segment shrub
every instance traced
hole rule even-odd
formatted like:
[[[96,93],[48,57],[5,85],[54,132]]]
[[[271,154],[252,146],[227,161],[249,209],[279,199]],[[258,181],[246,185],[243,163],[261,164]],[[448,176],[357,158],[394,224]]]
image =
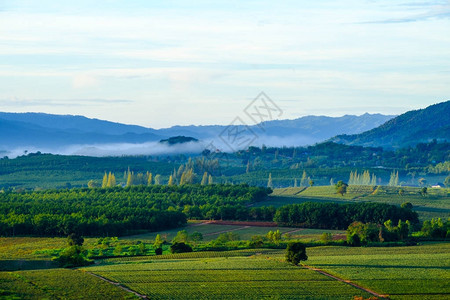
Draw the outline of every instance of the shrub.
[[[347,235],[347,243],[348,245],[357,247],[361,245],[361,241],[358,234]]]
[[[83,254],[83,249],[81,246],[75,245],[68,248],[67,248],[61,253],[59,257],[55,259],[60,265],[60,266],[68,268],[72,267],[85,266],[93,263],[92,261],[88,260],[86,256]]]
[[[192,252],[192,248],[188,245],[182,242],[178,243],[176,242],[170,246],[170,251],[172,254],[177,253],[179,253]]]
[[[155,254],[158,255],[162,255],[163,251],[164,250],[160,247],[155,249]]]

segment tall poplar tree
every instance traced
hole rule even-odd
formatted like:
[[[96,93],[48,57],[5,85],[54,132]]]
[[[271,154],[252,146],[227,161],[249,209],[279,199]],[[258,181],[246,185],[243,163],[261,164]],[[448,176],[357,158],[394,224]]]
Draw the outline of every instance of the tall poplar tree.
[[[208,181],[208,173],[206,172],[204,172],[201,182],[201,185],[206,185]]]
[[[106,188],[107,186],[108,180],[108,176],[106,172],[105,173],[103,177],[102,184],[102,188]]]

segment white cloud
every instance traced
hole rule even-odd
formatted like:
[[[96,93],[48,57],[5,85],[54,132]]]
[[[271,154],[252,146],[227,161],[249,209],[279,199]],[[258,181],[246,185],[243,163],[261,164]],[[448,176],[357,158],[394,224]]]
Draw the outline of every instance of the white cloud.
[[[194,4],[181,1],[166,7],[149,2],[134,10],[119,2],[107,7],[89,5],[83,1],[76,4],[63,2],[42,4],[28,3],[26,8],[18,8],[0,12],[0,98],[42,99],[87,98],[112,99],[134,99],[133,109],[125,110],[123,103],[107,104],[97,110],[86,111],[89,115],[152,126],[167,126],[177,123],[202,123],[213,122],[226,123],[243,109],[246,98],[252,98],[263,90],[276,99],[303,99],[308,106],[317,110],[337,102],[361,106],[362,98],[375,106],[394,104],[403,107],[427,106],[437,99],[449,94],[450,40],[448,33],[449,20],[444,18],[426,18],[424,22],[375,24],[360,24],[367,21],[395,19],[411,15],[445,13],[448,1],[439,6],[421,5],[405,6],[393,4],[389,1],[364,2],[348,0],[342,3],[301,1],[281,2],[240,2],[237,8],[227,3]],[[303,114],[300,107],[291,111],[292,116]],[[61,111],[49,106],[48,111]],[[77,113],[86,114],[80,108]]]

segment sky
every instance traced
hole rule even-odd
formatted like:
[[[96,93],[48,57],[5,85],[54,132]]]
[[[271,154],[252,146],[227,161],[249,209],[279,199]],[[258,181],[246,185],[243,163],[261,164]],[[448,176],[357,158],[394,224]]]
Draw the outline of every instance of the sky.
[[[0,112],[41,112],[59,114],[71,114],[155,128],[183,125],[230,124],[237,117],[250,124],[253,120],[245,119],[244,109],[263,91],[281,111],[274,117],[282,119],[313,115],[337,116],[367,113],[399,114],[450,99],[450,1],[364,1],[359,0],[331,1],[205,1],[126,1],[0,0]]]

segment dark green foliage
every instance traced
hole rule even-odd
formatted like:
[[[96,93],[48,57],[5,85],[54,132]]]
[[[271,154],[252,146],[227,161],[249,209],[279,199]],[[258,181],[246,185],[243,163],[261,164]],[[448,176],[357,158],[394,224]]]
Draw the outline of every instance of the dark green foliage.
[[[68,242],[69,246],[82,246],[84,242],[84,238],[76,233],[70,233],[68,237]]]
[[[55,259],[62,267],[77,267],[92,264],[92,261],[88,260],[86,256],[84,254],[84,250],[82,246],[75,245],[67,248],[61,253],[59,257]]]
[[[178,243],[176,242],[170,246],[170,251],[172,254],[177,253],[179,253],[192,252],[192,248],[188,245],[182,242]]]
[[[295,242],[293,243],[289,243],[286,249],[286,253],[285,258],[286,256],[286,261],[295,265],[297,265],[302,261],[306,261],[308,258],[306,254],[306,250],[305,245],[299,242]]]
[[[84,253],[85,251],[82,246],[84,242],[84,238],[74,232],[68,236],[68,241],[69,247],[63,250],[60,254],[55,260],[63,267],[75,267],[88,265],[92,263],[92,261],[88,260]]]
[[[249,209],[246,204],[264,200],[267,195],[267,189],[244,185],[209,185],[205,186],[197,185],[165,186],[157,185],[149,186],[117,187],[105,189],[97,188],[89,188],[65,190],[49,190],[41,192],[26,192],[22,193],[12,192],[0,193],[0,234],[5,236],[21,234],[31,234],[47,236],[59,236],[77,232],[82,235],[97,236],[111,235],[118,236],[139,230],[156,230],[179,227],[186,223],[186,216],[182,211],[187,205],[192,212],[196,211],[197,217],[212,219],[245,220],[249,218]]]
[[[405,202],[401,204],[401,208],[411,209],[411,210],[413,209],[413,205],[409,202]]]
[[[408,220],[412,223],[419,223],[417,213],[405,208],[401,208],[396,206],[382,203],[364,203],[346,204],[328,203],[306,202],[301,204],[295,204],[283,206],[277,209],[274,220],[281,225],[306,227],[317,228],[342,229],[347,229],[348,226],[355,221],[366,223],[370,223],[381,224],[388,220],[392,220],[395,224],[400,220]]]
[[[158,255],[162,255],[163,251],[164,250],[160,247],[155,249],[155,254]]]
[[[347,235],[347,244],[351,246],[358,247],[361,245],[361,241],[358,234],[350,234],[352,235]]]
[[[450,224],[449,220],[445,221],[440,218],[436,218],[438,219],[433,219],[430,221],[424,221],[421,231],[423,232],[424,236],[434,238],[440,238],[438,239],[446,238],[450,237]]]
[[[347,189],[348,185],[342,181],[338,181],[338,182],[335,186],[337,194],[340,194],[342,197],[347,191]]]
[[[399,220],[396,227],[391,220],[388,220],[382,224],[366,223],[358,222],[354,222],[348,226],[347,231],[347,244],[354,246],[358,246],[361,244],[376,243],[391,242],[404,241],[408,239],[410,234],[412,231],[412,224],[408,221],[404,222]]]
[[[160,140],[160,143],[167,143],[170,145],[186,143],[191,142],[198,142],[198,139],[192,137],[180,136],[174,136],[176,137],[171,137],[167,139],[164,139]]]

